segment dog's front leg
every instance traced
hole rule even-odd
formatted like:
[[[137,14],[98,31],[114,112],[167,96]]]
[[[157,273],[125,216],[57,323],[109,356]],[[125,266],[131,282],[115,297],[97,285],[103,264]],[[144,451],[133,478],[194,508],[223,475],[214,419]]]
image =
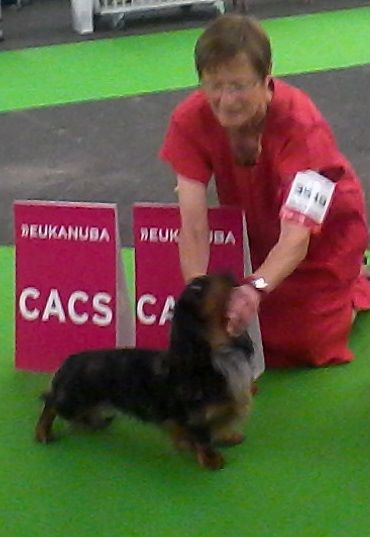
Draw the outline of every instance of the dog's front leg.
[[[224,458],[222,454],[214,448],[211,444],[211,434],[208,428],[202,427],[197,428],[191,428],[191,435],[193,439],[193,444],[197,459],[199,464],[203,467],[208,469],[215,470],[222,469],[224,466]]]
[[[189,432],[185,427],[173,421],[167,421],[163,426],[169,433],[173,443],[174,447],[179,450],[194,450],[193,441]]]

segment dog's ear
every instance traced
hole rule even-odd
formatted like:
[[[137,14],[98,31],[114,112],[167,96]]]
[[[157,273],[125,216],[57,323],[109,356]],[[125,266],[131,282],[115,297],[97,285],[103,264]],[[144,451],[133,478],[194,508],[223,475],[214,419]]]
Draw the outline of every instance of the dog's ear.
[[[183,360],[185,356],[191,361],[195,352],[203,353],[205,356],[209,351],[210,347],[207,338],[207,334],[204,328],[204,320],[202,316],[202,303],[206,290],[209,285],[209,276],[202,276],[193,279],[184,289],[176,302],[171,326],[170,337],[170,349]]]
[[[185,292],[188,291],[197,295],[203,294],[206,288],[209,284],[209,276],[205,275],[204,275],[193,278],[193,279],[188,283],[185,289]]]

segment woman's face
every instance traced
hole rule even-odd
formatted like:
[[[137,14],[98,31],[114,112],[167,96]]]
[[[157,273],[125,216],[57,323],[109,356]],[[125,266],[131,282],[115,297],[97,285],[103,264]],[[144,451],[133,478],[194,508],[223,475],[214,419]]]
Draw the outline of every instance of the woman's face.
[[[236,129],[254,122],[265,114],[267,105],[271,98],[269,86],[270,75],[263,79],[259,78],[245,54],[238,54],[234,59],[212,71],[206,70],[202,73],[201,80],[201,87],[205,94],[213,112],[221,125],[225,128],[232,129]]]

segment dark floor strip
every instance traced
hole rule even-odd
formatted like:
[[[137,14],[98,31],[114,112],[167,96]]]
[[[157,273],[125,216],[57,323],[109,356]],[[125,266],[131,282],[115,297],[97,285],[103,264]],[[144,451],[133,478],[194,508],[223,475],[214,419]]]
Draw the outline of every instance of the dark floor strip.
[[[11,207],[14,199],[37,199],[117,202],[119,206],[122,244],[129,247],[132,243],[130,206],[136,201],[170,202],[176,200],[173,192],[174,180],[173,173],[156,158],[171,109],[187,94],[186,90],[133,97],[3,114],[0,123],[0,244],[12,244],[12,224]],[[348,69],[294,76],[285,78],[310,93],[332,125],[340,146],[356,168],[364,184],[370,210],[370,154],[369,150],[370,124],[365,119],[368,115],[368,81],[370,77],[370,65]]]

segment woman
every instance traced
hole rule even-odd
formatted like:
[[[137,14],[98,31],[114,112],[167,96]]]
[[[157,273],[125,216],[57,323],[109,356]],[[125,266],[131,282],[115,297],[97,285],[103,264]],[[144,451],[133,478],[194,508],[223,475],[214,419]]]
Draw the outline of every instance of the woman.
[[[179,249],[181,267],[185,281],[208,271],[209,251],[206,189],[211,177],[215,179],[220,204],[241,207],[246,215],[253,272],[235,291],[230,304],[230,331],[237,333],[244,329],[258,311],[267,366],[324,365],[347,362],[353,358],[348,341],[354,311],[370,308],[370,284],[360,272],[368,237],[363,191],[352,167],[338,149],[329,125],[308,96],[299,90],[271,76],[271,49],[268,36],[256,21],[243,15],[227,14],[216,19],[201,35],[195,46],[195,61],[201,87],[181,103],[173,112],[160,155],[176,171],[181,221]]]

